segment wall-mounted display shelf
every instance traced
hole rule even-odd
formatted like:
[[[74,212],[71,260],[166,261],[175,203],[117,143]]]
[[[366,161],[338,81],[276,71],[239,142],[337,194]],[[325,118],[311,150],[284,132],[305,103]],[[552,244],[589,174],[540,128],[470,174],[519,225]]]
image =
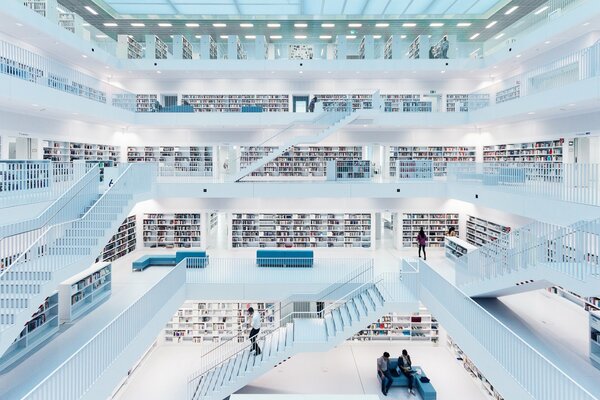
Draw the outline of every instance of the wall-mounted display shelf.
[[[32,82],[38,82],[44,75],[44,71],[40,69],[32,67],[26,64],[4,57],[0,56],[0,71],[1,73],[13,76],[23,80],[26,80]],[[48,82],[49,87],[51,82]]]
[[[47,7],[47,1],[45,0],[24,0],[23,4],[27,7],[33,10],[44,17],[46,17]]]
[[[187,101],[193,107],[195,112],[242,112],[242,107],[251,106],[257,106],[261,108],[263,112],[289,112],[289,95],[277,95],[261,94],[255,95],[251,94],[243,95],[208,95],[182,94],[182,102]]]
[[[371,161],[367,160],[343,161],[345,160],[331,160],[326,162],[326,166],[327,180],[335,181],[340,180],[370,180],[373,175],[373,170]]]
[[[414,40],[409,46],[408,53],[408,58],[411,59],[419,59],[420,57],[420,36],[417,36]]]
[[[135,250],[137,245],[136,238],[136,215],[128,216],[119,227],[117,232],[110,240],[103,250],[103,251],[96,261],[101,261],[110,262],[120,258],[125,255]]]
[[[357,333],[350,340],[366,341],[383,340],[416,340],[437,342],[439,338],[439,330],[437,320],[422,306],[418,313],[410,314],[403,314],[391,313],[384,316]]]
[[[236,248],[241,247],[363,247],[367,248],[371,246],[371,213],[347,213],[343,214],[321,213],[281,213],[265,214],[233,213],[232,218],[232,247]]]
[[[390,176],[396,176],[396,161],[429,160],[433,161],[433,170],[435,176],[445,176],[447,172],[447,163],[452,162],[475,162],[476,154],[476,148],[473,146],[390,146],[389,161]]]
[[[197,213],[162,213],[160,214],[144,214],[143,219],[143,237],[144,247],[165,247],[169,248],[188,247],[199,247],[202,245],[201,238],[201,214]]]
[[[563,161],[563,150],[564,138],[554,140],[534,142],[529,142],[506,144],[501,144],[484,146],[483,151],[483,158],[485,163],[550,163],[561,164]]]
[[[445,253],[448,258],[455,261],[459,258],[476,249],[477,247],[457,237],[453,237],[447,236],[445,239]]]
[[[140,146],[136,147],[132,146],[127,148],[127,158],[128,162],[158,162],[161,170],[161,174],[168,176],[213,176],[213,147],[209,146]]]
[[[467,112],[472,111],[483,108],[489,106],[490,100],[490,94],[446,94],[446,112]]]
[[[508,88],[497,92],[496,95],[496,104],[501,103],[516,99],[520,97],[521,96],[520,91],[520,84],[518,81],[515,85]]]
[[[255,311],[260,313],[262,322],[262,329],[274,328],[276,323],[279,319],[278,304],[271,302],[220,302],[186,301],[166,325],[164,332],[164,342],[169,343],[201,343],[205,342],[216,343],[236,338],[239,343],[248,340],[251,327],[251,320],[247,312],[248,307],[253,307]]]
[[[480,383],[483,390],[491,399],[496,400],[503,400],[503,399],[493,386],[482,374],[474,364],[452,339],[450,336],[447,336],[447,344],[450,351],[469,373],[472,377]]]
[[[402,237],[403,247],[417,247],[417,241],[416,237],[419,232],[420,228],[423,228],[428,238],[428,247],[444,247],[446,234],[450,227],[454,227],[457,237],[459,234],[459,213],[405,213],[402,218],[403,228]]]
[[[33,162],[14,160],[4,162],[0,162],[0,192],[19,191],[37,189],[47,189],[50,185],[50,168],[53,166],[46,162]]]
[[[97,160],[112,161],[116,163],[120,162],[121,152],[120,147],[102,144],[97,144],[47,140],[42,142],[43,152],[43,159],[46,159],[58,162],[67,162],[75,160]]]
[[[469,215],[466,224],[466,238],[468,243],[477,246],[482,246],[486,244],[502,238],[511,231],[511,227],[506,226],[495,223],[488,220]]]
[[[592,363],[596,368],[600,369],[600,312],[596,311],[592,311],[589,315],[590,344],[590,349],[589,356]]]
[[[48,297],[47,297],[30,319],[25,325],[19,336],[9,347],[0,359],[0,369],[1,371],[20,359],[33,350],[59,331],[59,294],[56,292]]]
[[[326,172],[327,162],[336,160],[343,161],[358,161],[362,160],[363,151],[361,146],[294,146],[271,162],[251,173],[250,176],[257,177],[326,177]],[[276,148],[272,147],[241,147],[240,168],[244,168],[247,166],[271,153]]]
[[[91,310],[109,297],[112,289],[112,268],[110,263],[101,262],[93,265],[88,269],[70,278],[59,285],[59,314],[61,323],[68,323],[73,321]]]

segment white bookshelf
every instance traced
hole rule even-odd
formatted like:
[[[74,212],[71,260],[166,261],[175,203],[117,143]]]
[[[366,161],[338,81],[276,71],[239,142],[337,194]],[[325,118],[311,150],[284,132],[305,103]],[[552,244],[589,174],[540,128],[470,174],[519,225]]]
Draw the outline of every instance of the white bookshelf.
[[[168,48],[167,44],[162,41],[158,36],[155,36],[154,41],[155,44],[154,49],[154,53],[155,59],[167,59],[168,52]]]
[[[218,57],[218,47],[216,42],[213,38],[213,37],[209,35],[208,37],[209,39],[209,59],[217,59]]]
[[[448,258],[455,261],[459,258],[467,254],[472,251],[474,251],[477,247],[457,237],[445,236],[445,253]]]
[[[128,216],[119,227],[116,234],[112,237],[108,243],[104,248],[101,254],[96,261],[101,261],[110,262],[118,259],[135,250],[137,245],[136,234],[136,215]]]
[[[193,57],[193,48],[191,42],[186,39],[185,36],[181,36],[182,44],[182,59],[192,59]]]
[[[73,33],[75,33],[75,13],[69,13],[71,12],[67,13],[59,13],[58,16],[58,20],[59,26],[60,26],[69,31]]]
[[[447,344],[450,351],[455,357],[458,362],[462,364],[465,369],[471,376],[475,380],[479,383],[483,391],[490,399],[497,400],[503,400],[503,399],[490,382],[485,377],[466,354],[462,351],[458,345],[454,342],[450,336],[447,336]]]
[[[483,159],[485,163],[549,163],[559,167],[563,161],[563,150],[564,138],[560,139],[534,142],[527,142],[504,144],[488,145],[483,147]]]
[[[293,60],[305,60],[314,58],[314,49],[312,45],[300,44],[290,44],[288,47],[288,59]]]
[[[102,262],[93,265],[89,268],[63,282],[59,285],[60,323],[69,323],[83,315],[104,301],[110,296],[112,288],[112,267],[110,263]]]
[[[472,111],[483,108],[489,106],[490,102],[490,98],[489,94],[446,94],[446,112],[465,112]]]
[[[136,112],[153,112],[157,111],[156,106],[157,101],[158,103],[158,95],[154,94],[135,94],[136,108]]]
[[[213,146],[131,146],[127,148],[127,159],[129,163],[138,162],[158,162],[162,174],[166,176],[212,176],[214,167]]]
[[[578,294],[574,292],[569,291],[559,286],[555,286],[547,288],[547,291],[553,294],[555,294],[568,300],[575,304],[576,304],[583,308],[587,311],[600,311],[600,297],[585,297]]]
[[[201,247],[202,243],[201,238],[201,214],[197,213],[149,213],[143,215],[143,241],[144,247],[155,247],[178,248]]]
[[[42,16],[45,17],[47,16],[47,1],[45,0],[24,0],[23,3],[25,6],[31,9]]]
[[[236,338],[239,343],[248,340],[251,327],[251,320],[247,312],[248,307],[253,307],[255,311],[260,313],[262,322],[261,329],[274,328],[279,318],[278,303],[249,301],[245,302],[218,302],[196,301],[186,301],[166,325],[163,336],[165,343],[216,343]]]
[[[250,176],[255,177],[326,177],[327,161],[358,161],[362,160],[363,150],[361,146],[294,146],[271,162],[251,173]],[[255,147],[241,147],[240,168],[244,168],[274,151],[275,147]]]
[[[243,106],[257,106],[261,107],[263,112],[289,112],[289,95],[285,94],[256,94],[236,95],[230,94],[216,95],[182,94],[182,102],[186,101],[193,107],[195,112],[241,112]]]
[[[447,172],[447,164],[451,162],[475,162],[476,158],[476,150],[475,146],[391,146],[389,153],[389,170],[390,176],[396,176],[396,161],[431,160],[433,163],[433,171],[435,176],[445,176]]]
[[[408,51],[408,58],[411,59],[419,59],[420,57],[420,44],[421,40],[419,35],[414,40],[409,46]]]
[[[111,145],[61,141],[47,140],[42,142],[43,152],[43,159],[59,162],[67,162],[75,160],[106,161],[112,161],[116,163],[120,162],[121,152],[120,147]]]
[[[43,343],[59,331],[59,296],[57,291],[55,293],[46,298],[44,302],[39,306],[38,310],[34,313],[29,321],[25,323],[25,327],[20,334],[0,358],[0,370],[3,370],[17,361]]]
[[[423,228],[428,238],[428,247],[444,247],[446,234],[451,226],[454,228],[457,236],[459,233],[459,213],[404,213],[402,217],[402,241],[403,247],[417,247],[418,245],[416,237],[419,232],[420,228]]]
[[[511,227],[502,225],[491,221],[470,215],[468,215],[466,226],[466,238],[468,243],[477,246],[482,246],[486,244],[500,239],[511,231]]]
[[[372,217],[370,213],[264,213],[257,214],[242,213],[233,213],[232,218],[232,248],[253,247],[295,247],[299,248],[316,247],[340,248],[347,247],[362,247],[369,248],[371,244],[371,233]]]
[[[409,110],[413,105],[417,104],[422,103],[420,94],[382,94],[381,97],[384,103],[384,108],[385,112],[404,112],[405,109]],[[429,104],[429,108],[431,108],[431,102],[424,102]]]
[[[439,338],[439,328],[438,321],[430,314],[426,308],[421,307],[419,313],[409,314],[405,314],[391,313],[384,316],[357,333],[349,340],[358,341],[379,341],[383,340],[388,341],[402,340],[407,341],[426,341],[437,342]]]
[[[352,181],[361,180],[365,181],[371,179],[373,175],[373,163],[368,160],[355,160],[351,161],[341,160],[330,160],[326,162],[326,168],[327,180],[336,181],[340,180],[342,181],[347,180]]]
[[[589,355],[590,359],[592,363],[595,367],[600,369],[600,312],[596,311],[592,311],[589,315],[590,346]]]
[[[315,94],[319,102],[322,102],[323,110],[329,112],[337,112],[346,111],[350,103],[353,111],[361,109],[372,109],[373,99],[373,94]]]
[[[209,230],[212,230],[216,228],[218,224],[218,214],[216,213],[210,213],[209,216]]]
[[[384,59],[393,59],[393,49],[394,35],[391,35],[387,40],[384,47]]]
[[[117,39],[118,45],[118,55],[120,58],[131,59],[143,59],[143,50],[142,45],[135,40],[132,35],[118,35]]]
[[[495,97],[496,101],[497,104],[505,102],[519,98],[521,96],[520,89],[520,84],[518,81],[515,85],[508,88],[497,92]]]

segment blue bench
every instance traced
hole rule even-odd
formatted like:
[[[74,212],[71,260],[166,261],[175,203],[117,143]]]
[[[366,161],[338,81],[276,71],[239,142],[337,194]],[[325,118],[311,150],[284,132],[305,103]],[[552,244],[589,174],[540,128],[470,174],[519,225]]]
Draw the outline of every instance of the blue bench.
[[[308,267],[313,267],[314,256],[312,250],[257,250],[256,257],[258,267],[293,267],[297,268]]]
[[[132,271],[142,271],[147,268],[153,266],[175,266],[185,258],[203,258],[189,268],[203,268],[207,266],[209,261],[209,257],[205,251],[177,251],[175,255],[149,255],[143,256],[132,263]]]
[[[422,400],[436,400],[437,394],[431,382],[421,382],[420,377],[426,377],[426,375],[419,366],[413,366],[412,368],[416,370],[421,370],[421,374],[414,374],[414,388],[418,391],[421,396]],[[396,372],[397,368],[397,359],[395,360],[389,360],[389,368],[392,374],[393,379],[392,384],[393,387],[408,387],[408,378],[404,375]],[[377,374],[379,381],[381,381],[381,377]]]

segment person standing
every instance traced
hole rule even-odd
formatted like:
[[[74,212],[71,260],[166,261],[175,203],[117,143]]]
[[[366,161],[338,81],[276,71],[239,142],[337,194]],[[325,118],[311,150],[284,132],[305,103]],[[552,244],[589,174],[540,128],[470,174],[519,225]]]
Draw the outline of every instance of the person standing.
[[[393,378],[390,372],[389,367],[389,362],[390,354],[384,351],[383,356],[377,359],[377,371],[379,376],[381,380],[381,389],[384,396],[387,396],[389,390],[393,382]]]
[[[443,59],[448,59],[447,53],[449,48],[449,43],[446,36],[444,36],[444,37],[441,44],[441,54]]]
[[[315,108],[315,106],[317,102],[318,101],[316,96],[314,96],[311,100],[309,104],[309,112],[314,112]]]
[[[256,356],[261,354],[261,350],[259,346],[256,341],[259,333],[260,332],[261,322],[260,314],[253,309],[253,306],[247,309],[251,319],[251,329],[250,333],[249,338],[252,344],[251,351],[254,351]]]
[[[428,239],[427,235],[425,233],[423,228],[421,227],[419,232],[417,236],[418,248],[418,253],[419,259],[421,256],[421,251],[423,251],[424,259],[425,261],[426,259],[426,253],[425,249]]]
[[[413,388],[414,386],[414,379],[411,358],[406,349],[402,349],[402,355],[398,359],[398,366],[402,374],[405,375],[408,380],[408,391],[410,395],[415,395]]]

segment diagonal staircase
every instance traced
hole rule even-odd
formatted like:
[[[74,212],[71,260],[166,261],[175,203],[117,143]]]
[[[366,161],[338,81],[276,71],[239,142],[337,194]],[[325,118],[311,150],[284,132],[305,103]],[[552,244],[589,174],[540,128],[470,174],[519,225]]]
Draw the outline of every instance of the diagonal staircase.
[[[343,291],[347,292],[342,298],[334,302],[321,312],[292,312],[283,317],[274,328],[260,332],[257,342],[261,350],[260,355],[254,355],[249,340],[237,344],[237,338],[208,352],[202,358],[203,368],[188,380],[188,398],[195,400],[221,400],[233,393],[295,354],[303,352],[328,351],[385,314],[402,307],[412,312],[418,310],[418,301],[412,296],[397,298],[389,294],[381,277],[361,285],[349,284],[335,289],[336,293]],[[287,306],[281,306],[280,310],[284,310]],[[401,284],[398,274],[397,283]]]
[[[584,296],[592,296],[597,294],[600,281],[600,219],[591,221],[581,221],[567,227],[536,222],[504,235],[495,242],[489,243],[462,257],[456,262],[457,284],[467,295],[474,297],[494,297],[518,293],[558,285]]]
[[[328,112],[315,119],[312,123],[319,125],[328,124],[326,128],[316,135],[310,136],[299,136],[293,137],[276,147],[270,148],[268,154],[254,161],[248,165],[240,166],[240,170],[233,174],[231,178],[233,182],[239,181],[253,172],[271,162],[289,150],[292,146],[302,144],[315,144],[321,142],[340,129],[346,126],[357,119],[358,115],[349,110],[340,112]],[[290,126],[279,133],[257,146],[260,147],[268,146],[267,142],[276,138],[280,139],[281,134],[289,130]]]
[[[52,293],[60,282],[92,264],[97,256],[137,201],[135,197],[150,192],[156,173],[154,164],[132,164],[121,168],[121,173],[114,183],[80,218],[49,227],[27,250],[23,251],[15,261],[0,274],[0,354],[3,354],[20,332],[26,322],[48,295]]]

